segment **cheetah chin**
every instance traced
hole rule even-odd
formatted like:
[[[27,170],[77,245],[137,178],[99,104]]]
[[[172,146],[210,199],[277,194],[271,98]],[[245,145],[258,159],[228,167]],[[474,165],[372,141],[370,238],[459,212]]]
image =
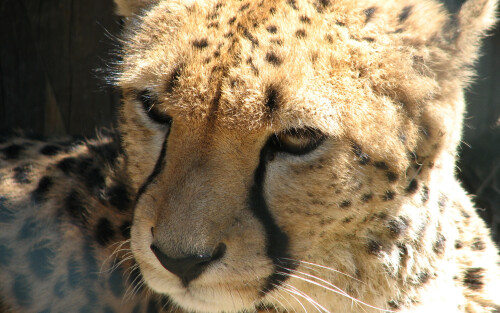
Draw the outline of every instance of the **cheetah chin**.
[[[500,274],[498,250],[465,191],[454,176],[464,112],[464,89],[470,83],[482,36],[494,25],[496,0],[467,0],[453,16],[435,0],[265,0],[249,1],[115,0],[118,12],[124,19],[123,47],[114,80],[123,93],[118,130],[101,133],[98,139],[77,142],[43,141],[18,137],[0,143],[0,312],[331,312],[434,312],[491,313],[500,311]]]

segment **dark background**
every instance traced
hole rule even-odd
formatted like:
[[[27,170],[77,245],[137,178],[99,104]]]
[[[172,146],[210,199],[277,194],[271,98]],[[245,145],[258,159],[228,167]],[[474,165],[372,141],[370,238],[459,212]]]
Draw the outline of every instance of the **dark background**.
[[[120,19],[113,14],[114,6],[111,0],[0,0],[0,133],[19,129],[49,136],[66,134],[92,136],[99,127],[112,125],[116,117],[116,109],[119,103],[119,93],[106,81],[113,63],[118,58],[113,54],[118,48],[117,40],[113,38],[120,33]],[[477,65],[478,77],[467,93],[468,111],[465,121],[465,134],[458,174],[469,192],[478,195],[475,199],[482,215],[492,228],[496,241],[500,242],[500,29],[498,25],[484,42],[483,56]],[[443,0],[450,12],[455,12],[463,1],[459,0]]]

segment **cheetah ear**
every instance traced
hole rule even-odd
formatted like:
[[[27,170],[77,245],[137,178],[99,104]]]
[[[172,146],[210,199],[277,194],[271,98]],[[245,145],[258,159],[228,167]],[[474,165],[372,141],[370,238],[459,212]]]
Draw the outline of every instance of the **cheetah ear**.
[[[486,33],[490,29],[493,27],[496,21],[496,12],[497,0],[468,0],[463,4],[458,12],[450,22],[445,34],[454,51],[454,56],[460,59],[463,63],[468,64],[474,62],[476,58],[480,40]]]
[[[116,13],[121,16],[128,17],[129,17],[140,12],[140,10],[142,10],[146,8],[159,2],[159,0],[115,0],[116,8],[117,6]]]

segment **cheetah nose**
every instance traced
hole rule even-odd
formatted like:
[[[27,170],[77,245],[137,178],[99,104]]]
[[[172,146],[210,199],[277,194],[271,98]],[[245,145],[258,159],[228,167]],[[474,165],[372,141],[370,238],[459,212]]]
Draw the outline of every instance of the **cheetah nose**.
[[[166,269],[180,278],[184,286],[187,287],[191,281],[197,278],[208,266],[210,264],[220,259],[224,256],[226,250],[226,246],[224,243],[220,243],[210,254],[195,254],[179,258],[172,258],[167,255],[153,243],[150,247],[151,249],[162,265]]]

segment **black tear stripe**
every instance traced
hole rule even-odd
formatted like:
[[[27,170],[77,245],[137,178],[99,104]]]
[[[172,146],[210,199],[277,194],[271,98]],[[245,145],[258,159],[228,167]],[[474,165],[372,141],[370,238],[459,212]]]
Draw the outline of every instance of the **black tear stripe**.
[[[268,141],[261,151],[259,162],[254,174],[254,182],[250,190],[248,202],[251,210],[255,217],[261,222],[264,227],[266,235],[266,250],[267,256],[273,261],[273,273],[268,277],[264,286],[260,292],[262,296],[271,291],[282,284],[285,280],[289,278],[289,274],[296,268],[298,264],[290,258],[289,249],[289,237],[280,228],[275,222],[266,202],[263,189],[266,170],[266,164],[269,154],[272,153],[271,148],[271,140]]]
[[[135,199],[137,203],[138,200],[145,191],[146,189],[162,171],[164,169],[165,163],[165,159],[167,147],[167,140],[170,132],[171,126],[172,125],[170,125],[165,136],[160,154],[153,170],[146,180],[139,189],[139,190]]]

